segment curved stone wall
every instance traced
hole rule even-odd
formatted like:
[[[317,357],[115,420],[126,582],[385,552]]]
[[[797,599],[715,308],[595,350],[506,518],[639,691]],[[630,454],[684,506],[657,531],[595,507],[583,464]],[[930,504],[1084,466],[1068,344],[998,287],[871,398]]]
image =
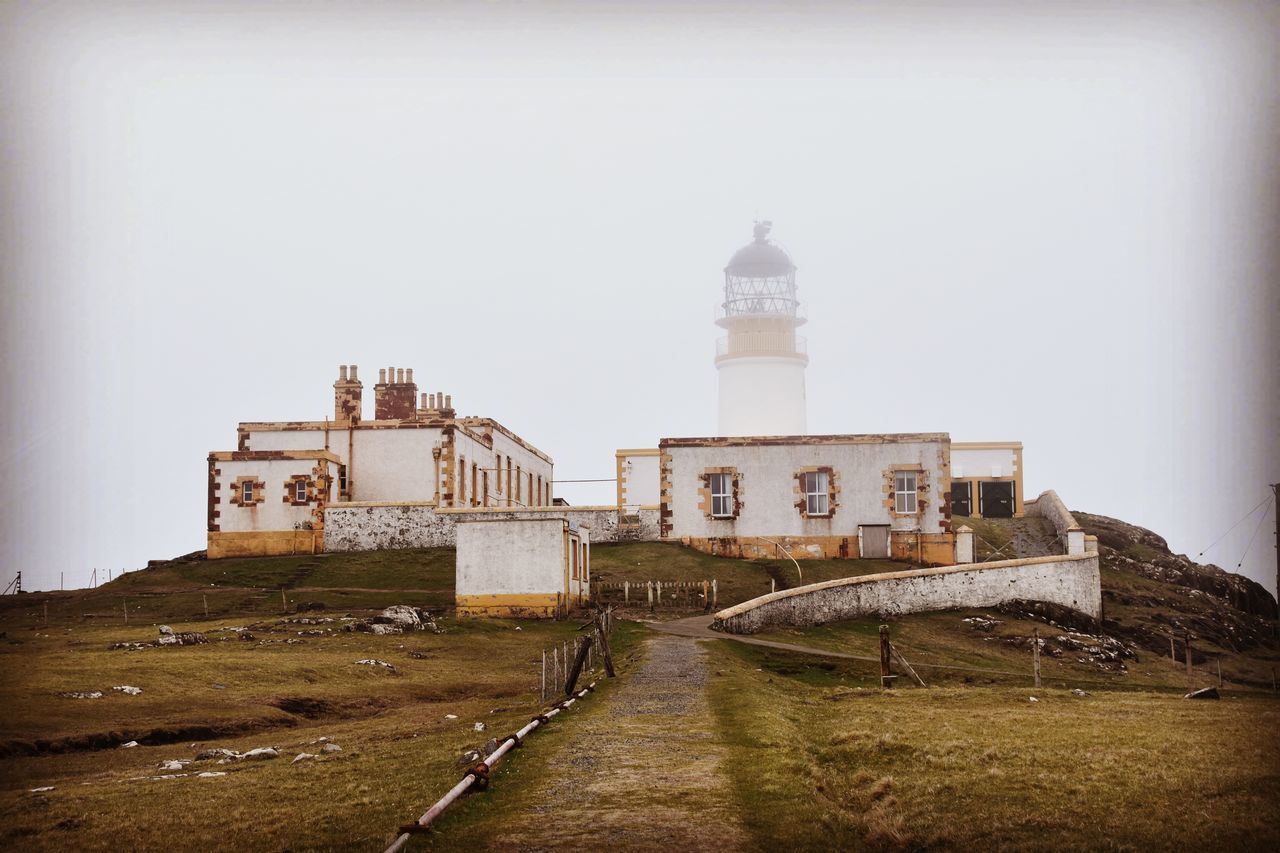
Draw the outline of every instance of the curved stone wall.
[[[989,607],[1013,600],[1043,601],[1069,607],[1096,619],[1101,617],[1102,608],[1098,557],[1095,553],[1031,558],[979,564],[878,574],[830,581],[765,595],[718,612],[712,627],[728,633],[749,634],[778,625],[809,626],[870,615],[893,615],[971,607]]]

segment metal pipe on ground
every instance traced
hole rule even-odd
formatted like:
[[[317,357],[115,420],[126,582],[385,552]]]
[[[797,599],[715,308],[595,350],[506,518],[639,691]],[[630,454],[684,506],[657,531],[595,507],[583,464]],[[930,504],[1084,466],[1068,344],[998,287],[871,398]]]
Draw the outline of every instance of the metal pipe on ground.
[[[569,707],[595,689],[596,683],[592,683],[571,697],[562,701],[546,713],[534,718],[514,735],[507,736],[494,752],[472,770],[411,825],[403,828],[394,842],[386,849],[384,853],[398,853],[408,842],[412,834],[425,831],[431,823],[464,793],[474,785],[479,774],[487,777],[487,771],[493,768],[510,750],[541,725]],[[485,771],[479,771],[483,765]]]

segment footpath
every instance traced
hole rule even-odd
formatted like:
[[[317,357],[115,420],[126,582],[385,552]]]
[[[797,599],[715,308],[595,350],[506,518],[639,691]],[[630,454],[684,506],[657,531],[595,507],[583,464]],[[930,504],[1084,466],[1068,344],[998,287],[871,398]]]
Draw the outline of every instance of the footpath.
[[[740,823],[734,798],[722,769],[726,754],[707,700],[708,658],[702,644],[687,636],[665,635],[647,639],[642,665],[616,690],[602,697],[603,703],[573,721],[574,737],[551,757],[550,766],[564,770],[550,777],[527,806],[505,818],[504,828],[486,846],[491,850],[614,849],[624,850],[735,851],[749,849],[749,840]]]

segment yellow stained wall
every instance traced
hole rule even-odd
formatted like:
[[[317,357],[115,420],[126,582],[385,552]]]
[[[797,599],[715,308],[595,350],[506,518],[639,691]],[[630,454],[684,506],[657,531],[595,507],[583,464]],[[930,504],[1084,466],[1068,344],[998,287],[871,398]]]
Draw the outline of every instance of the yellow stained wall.
[[[530,618],[556,618],[561,607],[562,597],[556,593],[520,594],[462,595],[454,597],[457,616],[482,617]]]
[[[289,530],[285,531],[208,531],[207,552],[208,559],[218,559],[232,557],[251,557],[319,554],[323,552],[323,530]]]
[[[890,558],[930,566],[954,565],[954,533],[929,534],[891,533]],[[775,541],[784,546],[796,560],[819,559],[851,559],[859,557],[859,536],[805,536],[777,537]],[[686,537],[681,540],[687,546],[715,556],[748,559],[787,559],[785,555],[769,540],[750,537],[730,537],[708,538]]]

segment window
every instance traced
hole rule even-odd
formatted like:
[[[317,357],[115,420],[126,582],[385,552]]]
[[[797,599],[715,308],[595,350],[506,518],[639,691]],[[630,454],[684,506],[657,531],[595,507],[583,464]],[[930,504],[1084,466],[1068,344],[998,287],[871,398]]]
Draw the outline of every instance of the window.
[[[341,496],[346,496],[348,492],[347,469],[346,465],[340,465],[338,477],[339,483],[339,492]]]
[[[456,497],[455,506],[461,505],[465,506],[466,498],[466,465],[465,456],[459,458],[458,493]]]
[[[530,472],[527,476],[528,480],[528,496],[530,505],[536,505],[537,503],[536,497],[534,491],[534,475]]]
[[[914,514],[918,511],[917,500],[917,473],[913,471],[900,471],[895,473],[894,485],[895,497],[895,512],[902,514]]]
[[[294,498],[296,502],[302,502],[304,503],[308,501],[307,488],[307,482],[303,479],[298,479],[294,481],[295,493]]]
[[[496,491],[500,492],[502,491],[501,460],[501,454],[495,452],[495,485]]]
[[[804,482],[806,516],[826,516],[830,513],[829,475],[825,470],[817,472],[807,472],[803,474]]]
[[[515,499],[517,503],[521,502],[523,497],[522,492],[522,484],[521,467],[516,465],[515,486]]]
[[[246,504],[250,504],[254,502],[254,485],[253,481],[247,480],[242,482],[242,503]]]
[[[709,486],[711,497],[711,515],[716,518],[730,518],[734,517],[733,475],[725,473],[714,473],[709,475]]]
[[[487,470],[482,472],[483,499],[482,504],[484,506],[489,506],[489,474]]]
[[[534,493],[537,497],[535,502],[541,506],[542,501],[541,499],[543,492],[541,475],[538,475],[537,480],[537,491]]]
[[[471,468],[471,487],[472,501],[473,505],[477,504],[479,500],[479,492],[477,488],[478,472],[478,464],[473,462]]]

